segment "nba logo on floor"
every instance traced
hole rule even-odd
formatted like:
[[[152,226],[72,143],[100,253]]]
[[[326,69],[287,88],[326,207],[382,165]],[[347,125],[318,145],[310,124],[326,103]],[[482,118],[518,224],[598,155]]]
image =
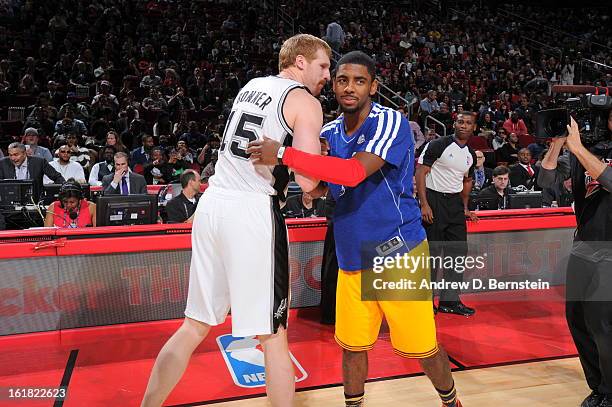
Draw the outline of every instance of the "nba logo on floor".
[[[217,337],[217,342],[235,384],[240,387],[252,388],[265,386],[264,354],[258,339],[254,337],[236,337],[229,334]],[[302,381],[308,377],[307,373],[291,353],[290,354],[296,375],[296,382]]]

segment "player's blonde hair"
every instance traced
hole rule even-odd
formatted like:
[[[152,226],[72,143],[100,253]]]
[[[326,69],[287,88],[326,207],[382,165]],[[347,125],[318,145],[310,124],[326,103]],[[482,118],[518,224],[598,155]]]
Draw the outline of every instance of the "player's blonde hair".
[[[316,54],[319,49],[324,50],[331,59],[331,48],[326,42],[310,34],[298,34],[287,39],[282,46],[279,55],[279,72],[295,64],[295,61],[298,55],[304,56],[309,62],[316,58]]]

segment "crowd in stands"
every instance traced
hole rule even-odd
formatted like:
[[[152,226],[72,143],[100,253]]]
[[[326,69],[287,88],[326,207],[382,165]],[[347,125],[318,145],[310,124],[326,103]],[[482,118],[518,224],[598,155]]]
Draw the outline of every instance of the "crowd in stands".
[[[57,161],[69,150],[70,160],[82,166],[84,178],[92,185],[101,185],[102,177],[112,169],[111,151],[129,153],[131,170],[144,176],[148,184],[179,182],[181,174],[189,168],[200,172],[205,182],[214,172],[217,151],[234,95],[250,78],[277,73],[278,52],[283,40],[293,34],[292,28],[269,7],[271,2],[116,0],[57,0],[53,2],[36,2],[29,0],[7,0],[0,2],[0,102],[4,108],[0,136],[0,151],[16,140],[31,146],[26,152]],[[518,162],[520,148],[528,148],[533,164],[546,148],[533,140],[535,112],[550,105],[550,86],[556,84],[589,83],[612,86],[610,71],[585,68],[582,57],[612,65],[612,38],[610,24],[590,24],[598,9],[563,11],[521,6],[506,10],[471,5],[440,10],[427,1],[369,2],[358,0],[340,3],[297,0],[284,5],[284,11],[295,18],[295,27],[327,39],[337,52],[360,49],[375,57],[380,80],[395,93],[390,98],[416,123],[417,147],[451,129],[457,113],[463,110],[478,112],[478,130],[469,145],[483,151],[495,151],[495,157],[487,165]],[[334,117],[336,106],[329,88],[320,98],[327,118]],[[424,118],[430,115],[443,124],[425,128]],[[541,28],[556,23],[573,33]],[[549,46],[539,46],[529,39],[535,39]],[[609,21],[609,16],[599,17],[598,21]]]

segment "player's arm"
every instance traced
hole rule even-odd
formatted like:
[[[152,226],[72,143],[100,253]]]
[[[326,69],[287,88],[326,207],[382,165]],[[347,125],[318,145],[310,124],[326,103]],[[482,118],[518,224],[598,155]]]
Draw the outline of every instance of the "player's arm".
[[[323,122],[323,114],[319,101],[312,97],[305,89],[295,89],[288,94],[283,107],[283,115],[288,124],[293,130],[293,141],[292,145],[294,149],[315,155],[321,155],[321,144],[319,138],[320,133]],[[308,173],[304,173],[298,169],[291,167],[295,172],[295,180],[304,192],[310,192],[314,190],[319,183],[319,178]],[[275,165],[279,162],[275,160],[270,165]]]
[[[370,175],[377,171],[384,165],[385,161],[375,154],[364,152],[357,153],[350,159],[312,154],[290,147],[286,147],[282,159],[282,164],[292,168],[295,172],[307,175],[314,178],[340,185],[355,187]],[[267,165],[274,165],[278,163],[277,155],[281,145],[277,142],[267,138],[249,143],[247,153],[251,153],[251,160]]]

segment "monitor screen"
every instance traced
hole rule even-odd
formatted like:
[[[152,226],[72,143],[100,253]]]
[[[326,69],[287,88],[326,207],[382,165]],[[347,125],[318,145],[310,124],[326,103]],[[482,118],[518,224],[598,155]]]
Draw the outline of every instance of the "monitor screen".
[[[508,207],[511,209],[519,209],[538,208],[542,208],[542,200],[543,200],[541,192],[531,192],[527,193],[508,194]]]
[[[476,210],[498,210],[499,208],[499,204],[500,200],[498,198],[488,197],[478,197],[474,199],[474,205]]]
[[[22,206],[33,204],[32,200],[33,192],[33,180],[28,180],[2,179],[4,180],[0,180],[0,207],[6,208],[13,207],[17,205]]]
[[[134,225],[153,224],[157,223],[158,216],[157,205],[157,195],[108,195],[98,197],[96,215],[97,226],[117,226]]]
[[[40,201],[41,200],[45,206],[48,206],[55,201],[57,201],[60,189],[62,184],[44,184],[43,187],[43,191],[40,197]],[[89,201],[91,200],[90,185],[88,184],[81,184],[83,191],[83,197]]]

